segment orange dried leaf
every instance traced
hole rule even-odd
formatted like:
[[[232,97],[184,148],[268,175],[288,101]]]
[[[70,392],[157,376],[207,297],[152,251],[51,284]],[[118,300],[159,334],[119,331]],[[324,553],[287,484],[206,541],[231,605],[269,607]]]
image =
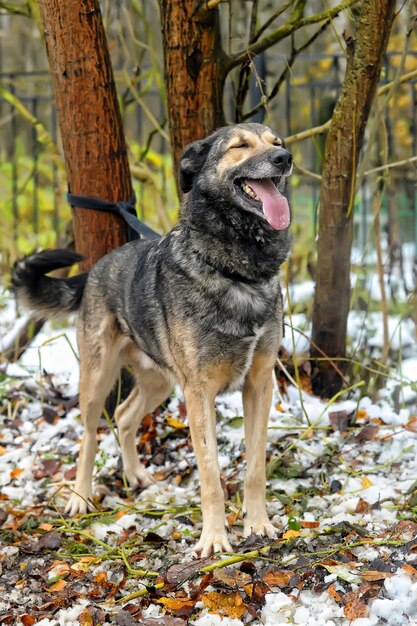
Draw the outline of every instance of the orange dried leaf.
[[[15,478],[19,477],[24,471],[24,469],[18,469],[16,468],[10,472],[10,480],[12,480]]]
[[[282,407],[281,403],[277,402],[275,406],[276,410],[282,413],[286,413],[286,410]]]
[[[211,610],[211,611],[220,615],[238,619],[243,616],[245,609],[242,597],[236,592],[230,594],[212,591],[203,595],[202,598],[204,605]]]
[[[49,591],[55,593],[62,591],[67,585],[67,583],[65,580],[61,579],[59,579],[59,580],[49,587]]]
[[[28,614],[24,614],[20,616],[19,617],[20,621],[22,622],[23,626],[31,626],[37,621],[36,618],[35,618]]]
[[[282,538],[285,539],[291,539],[300,536],[300,531],[298,530],[292,530],[290,529],[283,534]]]
[[[313,529],[318,528],[320,525],[320,523],[316,521],[310,521],[302,520],[301,519],[300,524],[302,528]]]
[[[94,626],[94,625],[93,619],[89,611],[88,607],[86,607],[83,612],[79,617],[79,621],[80,625],[89,626]]]
[[[4,447],[0,445],[0,455],[2,455],[6,453],[7,451],[8,450]]]
[[[294,576],[294,572],[283,570],[279,570],[275,571],[267,572],[263,577],[264,582],[268,584],[271,587],[286,587]]]
[[[367,418],[368,416],[366,410],[362,409],[358,409],[356,418],[359,419],[363,420]]]
[[[98,583],[99,584],[103,584],[108,582],[108,580],[106,572],[99,572],[94,578],[94,582]]]
[[[411,576],[416,577],[417,577],[417,569],[412,566],[413,565],[407,564],[405,564],[401,566],[402,569]]]
[[[373,484],[371,480],[369,478],[365,477],[364,477],[361,482],[362,488],[365,489],[370,487],[374,485]]]
[[[328,592],[330,596],[331,597],[338,603],[342,602],[342,598],[340,594],[335,590],[335,586],[333,582],[328,589]]]
[[[169,416],[165,419],[170,427],[177,429],[184,429],[189,427],[184,423],[174,417]]]
[[[353,592],[351,592],[346,595],[346,597],[350,596],[349,600],[344,608],[344,613],[348,620],[352,621],[361,618],[368,616],[368,608],[363,600],[353,594]]]
[[[53,525],[48,523],[42,523],[38,528],[39,530],[43,530],[47,532],[51,531],[53,529]]]
[[[405,426],[406,429],[415,432],[417,432],[417,416],[411,416]]]
[[[370,582],[381,580],[392,577],[392,573],[369,570],[365,570],[365,571],[360,572],[360,575],[363,580]]]
[[[222,568],[214,573],[214,580],[223,582],[224,583],[231,587],[244,587],[244,585],[248,584],[252,579],[250,575],[246,573],[236,569],[231,570]]]
[[[175,614],[179,615],[183,614],[187,614],[188,610],[193,608],[196,602],[188,597],[180,597],[176,598],[164,597],[157,600],[157,602],[162,604],[169,610]]]
[[[355,510],[356,513],[365,513],[369,510],[370,506],[364,499],[360,498],[359,499],[359,500]]]

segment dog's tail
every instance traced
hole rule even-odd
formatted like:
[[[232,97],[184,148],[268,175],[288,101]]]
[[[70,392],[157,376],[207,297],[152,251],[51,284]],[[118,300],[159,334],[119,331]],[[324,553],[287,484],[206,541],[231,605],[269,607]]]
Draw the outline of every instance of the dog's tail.
[[[12,274],[12,287],[19,301],[25,306],[36,313],[40,317],[46,317],[56,314],[79,310],[85,286],[87,281],[88,273],[84,273],[68,278],[56,278],[45,275],[54,270],[70,266],[81,260],[82,256],[72,251],[61,249],[47,250],[27,256],[15,263]]]

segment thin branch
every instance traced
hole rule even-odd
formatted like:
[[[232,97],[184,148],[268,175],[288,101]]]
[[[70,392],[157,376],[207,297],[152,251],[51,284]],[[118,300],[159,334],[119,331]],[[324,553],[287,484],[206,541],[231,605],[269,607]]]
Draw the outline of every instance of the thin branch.
[[[255,35],[256,29],[258,10],[258,0],[253,0],[252,7],[249,36],[249,41],[252,42]]]
[[[323,134],[325,132],[329,129],[331,122],[330,118],[328,121],[320,125],[307,130],[296,133],[285,138],[284,140],[287,145],[311,138],[317,135]]]
[[[260,102],[242,117],[241,122],[251,117],[262,108],[267,106],[269,103],[278,93],[282,84],[286,78],[299,54],[311,45],[328,26],[332,20],[329,19],[320,26],[320,27],[307,42],[298,48],[293,48],[290,57],[287,61],[285,69],[281,73],[279,77],[271,91],[269,96],[264,95]]]
[[[250,45],[247,49],[236,54],[226,61],[225,74],[229,73],[233,68],[250,59],[287,37],[297,30],[303,27],[321,22],[332,18],[342,11],[356,4],[359,0],[345,0],[335,7],[321,13],[306,17],[303,16],[303,11],[305,0],[299,0],[295,8],[288,21],[270,34]]]
[[[266,21],[259,29],[252,39],[250,43],[254,43],[259,40],[260,36],[264,33],[271,24],[293,4],[295,0],[289,0],[289,1],[276,10]]]
[[[299,132],[289,136],[285,139],[285,143],[288,144],[294,143],[322,134],[328,130],[331,123],[331,119],[323,124],[304,131]],[[401,84],[407,82],[412,79],[417,78],[417,69],[401,76],[398,80],[396,84]],[[382,95],[390,90],[394,82],[393,81],[380,87],[377,92],[378,96]]]
[[[417,161],[417,156],[414,156],[403,160],[385,164],[384,165],[373,168],[364,172],[364,176],[365,176],[389,169],[406,165],[413,163]]]
[[[382,86],[378,89],[377,95],[380,96],[384,94],[390,90],[395,82],[396,83],[401,84],[410,80],[417,78],[417,69],[402,75],[398,80],[399,81],[395,80]]]
[[[207,8],[211,10],[218,6],[222,1],[223,0],[208,0],[207,3]]]
[[[22,101],[13,93],[0,83],[0,96],[5,100],[27,121],[32,125],[36,132],[38,141],[49,149],[53,155],[60,157],[58,149],[51,135],[39,118],[33,115]]]
[[[322,176],[321,175],[311,171],[307,169],[296,163],[294,163],[294,167],[297,171],[303,175],[313,178],[316,180],[320,181],[322,180]]]
[[[0,14],[6,13],[7,14],[20,15],[26,17],[31,18],[32,16],[31,8],[29,4],[17,4],[13,2],[9,2],[2,0],[0,3]]]

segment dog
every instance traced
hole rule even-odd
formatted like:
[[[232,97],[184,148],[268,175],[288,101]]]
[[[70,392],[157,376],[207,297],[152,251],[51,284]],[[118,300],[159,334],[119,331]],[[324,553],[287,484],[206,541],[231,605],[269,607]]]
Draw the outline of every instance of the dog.
[[[196,550],[203,558],[213,552],[231,551],[225,524],[225,507],[218,462],[215,423],[215,396],[224,392],[242,389],[243,397],[247,468],[244,484],[244,534],[274,535],[276,530],[267,517],[265,498],[266,479],[265,458],[268,419],[272,398],[272,373],[282,334],[282,299],[277,271],[290,252],[290,212],[286,181],[292,170],[292,158],[281,139],[266,126],[252,123],[220,128],[209,136],[186,147],[179,163],[179,182],[183,195],[178,224],[161,239],[130,242],[101,258],[89,273],[59,280],[45,275],[50,271],[78,262],[81,257],[72,251],[52,250],[36,253],[16,263],[11,281],[18,298],[42,316],[79,310],[77,332],[80,363],[79,402],[85,428],[74,490],[65,509],[69,515],[86,513],[92,493],[92,477],[96,448],[96,432],[103,405],[123,365],[130,369],[136,382],[131,393],[115,410],[125,475],[132,488],[148,486],[154,481],[137,456],[135,436],[143,418],[169,396],[175,383],[183,389],[201,484],[202,532]]]

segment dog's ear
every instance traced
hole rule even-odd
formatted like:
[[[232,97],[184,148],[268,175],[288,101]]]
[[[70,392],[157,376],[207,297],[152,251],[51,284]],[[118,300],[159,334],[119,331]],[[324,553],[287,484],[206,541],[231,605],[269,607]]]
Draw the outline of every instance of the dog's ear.
[[[179,181],[180,187],[183,193],[188,193],[191,189],[193,185],[195,176],[200,172],[203,167],[214,140],[214,136],[210,136],[204,139],[196,141],[186,147],[180,159],[179,172]]]

